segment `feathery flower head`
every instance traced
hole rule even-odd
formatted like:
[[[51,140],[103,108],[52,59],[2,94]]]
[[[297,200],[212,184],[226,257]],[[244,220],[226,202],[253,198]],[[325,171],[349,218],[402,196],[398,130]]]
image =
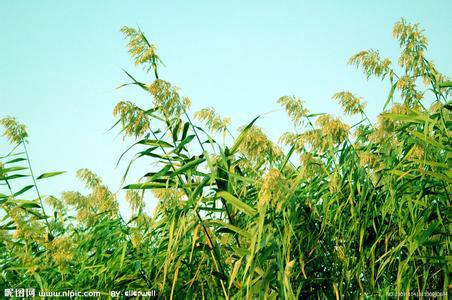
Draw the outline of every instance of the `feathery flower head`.
[[[213,133],[224,132],[227,130],[227,127],[230,123],[230,118],[226,117],[222,119],[215,111],[215,109],[211,107],[206,107],[208,108],[204,108],[199,111],[195,112],[194,117],[205,124],[208,129]]]
[[[143,200],[139,192],[135,190],[129,190],[126,192],[125,199],[127,203],[129,203],[130,206],[132,210],[132,212],[136,212],[136,211],[141,209],[143,206],[144,205]]]
[[[76,192],[63,192],[61,195],[64,203],[71,206],[80,207],[86,206],[86,201],[87,203],[86,197],[81,194],[82,193]]]
[[[88,169],[84,168],[83,169],[79,169],[76,173],[76,176],[81,180],[85,182],[87,188],[94,188],[102,184],[100,177]]]
[[[148,113],[129,101],[120,101],[115,107],[113,111],[113,116],[119,116],[120,120],[125,136],[130,136],[139,137],[147,133],[150,129],[150,117]]]
[[[143,238],[143,234],[137,230],[133,230],[131,234],[130,240],[134,248],[138,248],[142,243]]]
[[[300,149],[304,145],[309,145],[312,149],[316,149],[322,152],[329,144],[327,139],[323,139],[322,137],[322,133],[321,129],[313,129],[304,132],[300,134],[298,139],[301,146]]]
[[[186,96],[184,96],[182,100],[183,106],[184,104],[185,109],[189,109],[191,107],[191,103],[192,103],[190,98]]]
[[[408,158],[412,160],[415,159],[420,160],[425,158],[425,152],[423,147],[417,144],[415,144],[410,150],[408,155],[407,156]]]
[[[437,101],[436,101],[432,103],[429,109],[430,111],[435,113],[440,112],[443,107],[443,104],[441,102]]]
[[[294,146],[296,151],[301,151],[304,149],[303,138],[302,140],[302,135],[293,133],[291,132],[285,132],[284,134],[280,136],[278,142],[285,146]]]
[[[144,227],[147,228],[153,225],[154,225],[154,221],[150,216],[145,213],[143,213],[136,216],[134,221],[133,223],[137,226],[135,227],[140,228]]]
[[[261,128],[256,126],[252,126],[247,133],[239,147],[239,150],[244,154],[252,161],[257,162],[261,162],[267,156],[269,149],[275,157],[281,155],[282,151],[279,147],[274,144],[266,135]],[[240,131],[244,128],[239,128]]]
[[[402,51],[398,62],[401,67],[405,68],[405,73],[408,74],[414,78],[418,76],[423,76],[428,68],[430,67],[430,73],[435,73],[433,68],[431,68],[430,63],[425,60],[424,55],[428,43],[426,37],[423,32],[419,27],[419,24],[409,24],[403,19],[396,23],[393,28],[393,37],[398,39],[399,43],[402,48]]]
[[[183,191],[177,188],[163,188],[161,189],[153,189],[152,191],[155,197],[161,200],[159,206],[160,206],[164,209],[172,209],[176,207],[180,207],[182,204],[182,199],[184,198],[185,194]]]
[[[87,226],[91,226],[95,221],[95,213],[94,213],[90,210],[86,208],[79,208],[77,211],[76,219],[80,224],[84,224]]]
[[[321,131],[323,137],[330,136],[332,137],[334,143],[338,143],[339,144],[346,140],[348,137],[350,129],[350,126],[344,123],[337,118],[333,118],[328,114],[317,117],[316,124],[320,127]]]
[[[377,166],[378,161],[379,161],[377,156],[374,154],[364,151],[357,152],[360,159],[360,166],[362,167],[366,167],[373,168]]]
[[[386,141],[389,137],[391,132],[394,130],[395,122],[382,114],[377,115],[377,123],[376,127],[372,130],[368,137],[369,141],[376,143],[382,143]]]
[[[282,175],[278,169],[272,168],[265,174],[263,178],[263,182],[259,194],[259,199],[258,206],[260,209],[264,208],[267,204],[271,204],[273,208],[275,208],[276,212],[280,212],[285,199],[288,195],[289,187],[287,179]]]
[[[148,90],[154,99],[154,105],[159,108],[165,117],[170,117],[174,116],[179,117],[185,108],[181,102],[181,98],[179,94],[179,88],[172,86],[169,82],[159,79],[157,79],[152,83],[148,86]]]
[[[91,193],[85,196],[78,192],[66,192],[62,193],[62,199],[64,203],[75,208],[77,212],[77,220],[82,224],[88,225],[93,224],[96,220],[96,216],[103,212],[108,212],[110,217],[114,217],[117,213],[119,209],[119,206],[116,199],[116,195],[111,192],[106,186],[102,185],[101,179],[94,173],[87,169],[81,169],[77,171],[77,177],[84,181],[87,188],[91,189]]]
[[[313,154],[309,152],[306,152],[301,154],[299,160],[303,171],[304,177],[308,179],[317,176],[323,172],[321,160],[313,155]]]
[[[360,125],[356,127],[354,134],[355,138],[357,138],[357,139],[361,137],[361,138],[365,138],[366,136],[369,132],[369,126],[364,125]]]
[[[163,63],[159,57],[156,53],[156,49],[155,45],[149,43],[144,34],[141,30],[128,27],[124,25],[121,30],[125,37],[129,39],[128,45],[130,54],[135,61],[135,65],[145,65],[145,69],[148,71],[153,68],[156,71],[158,65]]]
[[[372,75],[374,75],[383,79],[384,79],[386,75],[393,73],[390,67],[391,63],[391,60],[387,58],[381,59],[378,51],[372,50],[364,50],[354,55],[349,59],[348,64],[353,65],[357,67],[362,67],[368,79]]]
[[[34,265],[30,266],[27,270],[26,273],[32,275],[38,271],[40,270],[38,269],[40,269],[38,265]]]
[[[52,256],[55,262],[59,267],[63,267],[69,263],[73,258],[74,253],[73,252],[75,245],[69,236],[60,236],[60,237],[56,237],[52,242],[51,247],[53,254]]]
[[[277,103],[281,104],[284,108],[294,124],[298,126],[302,124],[302,119],[308,115],[309,115],[309,110],[305,108],[304,103],[300,98],[297,98],[293,96],[281,96],[277,101]]]
[[[30,217],[28,213],[18,207],[14,207],[9,211],[9,215],[11,219],[16,227],[15,231],[12,238],[23,238],[27,240],[32,240],[40,243],[44,241],[43,236],[44,238],[44,228],[41,223],[37,221],[35,216]]]
[[[8,139],[11,144],[18,144],[22,142],[22,141],[26,141],[27,136],[28,138],[28,134],[26,131],[26,126],[22,124],[18,123],[16,119],[12,117],[5,117],[7,118],[0,119],[0,123],[4,128],[5,130],[3,135]]]
[[[408,66],[412,59],[418,59],[418,60],[423,58],[423,53],[426,48],[428,43],[423,31],[419,28],[419,24],[410,25],[403,19],[395,24],[393,28],[393,37],[399,40],[400,45],[405,47],[401,56],[399,62],[401,66]],[[409,55],[416,53],[417,55],[410,58]]]
[[[60,211],[64,210],[65,208],[63,201],[60,200],[53,196],[48,196],[47,198],[46,196],[45,203],[46,203],[55,209],[55,210]]]
[[[338,170],[336,170],[330,174],[328,184],[329,189],[331,193],[338,193],[340,190],[340,179],[341,181],[340,175]]]
[[[404,104],[395,103],[392,107],[391,106],[390,112],[396,114],[405,115],[403,114],[408,114],[409,110],[408,106]]]
[[[413,79],[407,75],[403,75],[405,76],[401,76],[397,82],[397,89],[400,90],[405,90],[407,89],[412,90],[415,86],[415,84],[414,79]]]
[[[91,203],[91,207],[99,212],[110,211],[112,216],[118,211],[118,204],[115,195],[105,186],[101,185],[94,188],[92,192],[89,196],[89,202]]]
[[[333,97],[334,100],[338,100],[345,113],[351,115],[362,113],[363,113],[365,106],[366,108],[366,103],[361,101],[362,99],[352,94],[351,92],[347,91],[342,91],[344,92],[339,92],[334,94]]]

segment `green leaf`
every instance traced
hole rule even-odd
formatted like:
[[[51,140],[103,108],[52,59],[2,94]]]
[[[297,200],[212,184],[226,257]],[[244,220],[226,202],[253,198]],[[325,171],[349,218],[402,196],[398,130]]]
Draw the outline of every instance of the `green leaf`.
[[[191,142],[195,136],[196,135],[190,135],[188,136],[179,144],[175,150],[176,154],[179,151],[181,151],[185,145]]]
[[[173,141],[177,141],[178,137],[178,133],[181,121],[179,119],[176,123],[176,125],[171,129],[172,137]]]
[[[44,173],[37,177],[37,180],[42,179],[43,179],[59,175],[65,173],[65,171],[58,171],[60,172],[56,172]]]
[[[252,120],[252,122],[247,125],[242,131],[235,141],[232,147],[231,146],[230,154],[233,155],[238,149],[240,145],[243,141],[246,136],[246,135],[255,122],[260,116],[259,116]]]
[[[381,114],[382,116],[388,118],[398,121],[406,122],[421,123],[423,124],[427,122],[430,122],[431,120],[428,115],[422,114],[416,111],[411,111],[407,114],[386,113]]]
[[[450,167],[445,163],[443,163],[432,161],[422,160],[416,159],[411,160],[416,163],[429,165],[430,166],[441,168],[445,168],[446,169]]]
[[[18,162],[22,161],[26,161],[26,159],[24,158],[17,158],[6,162],[5,164],[9,164]]]
[[[152,189],[167,188],[168,186],[168,185],[164,183],[146,182],[145,183],[141,183],[131,184],[124,187],[123,189]]]
[[[437,85],[441,88],[448,88],[452,87],[452,81],[445,81],[447,82],[442,82]]]
[[[419,169],[419,173],[420,172],[426,175],[429,175],[436,178],[440,180],[443,180],[447,182],[452,183],[452,178],[448,176],[437,172],[433,172],[425,170]]]
[[[193,169],[198,165],[202,163],[207,159],[203,158],[200,158],[195,160],[194,160],[184,165],[183,166],[172,173],[171,173],[170,177],[173,177],[185,172],[190,169]]]
[[[158,179],[166,174],[167,174],[171,167],[170,165],[165,165],[161,170],[154,174],[149,178],[149,181],[154,181],[154,180]]]
[[[38,204],[34,202],[30,201],[24,203],[20,205],[19,206],[19,207],[24,208],[38,208],[42,207]]]
[[[394,83],[392,86],[387,99],[384,105],[383,109],[384,111],[393,98],[394,93],[397,85],[397,83]]]
[[[19,191],[14,194],[14,197],[18,196],[24,193],[34,187],[34,185],[29,185],[23,188]]]
[[[132,84],[135,84],[139,86],[143,89],[147,91],[147,89],[145,84],[137,81],[133,76],[126,71],[127,70],[122,69],[126,74],[126,75],[134,81]]]
[[[4,177],[0,177],[0,180],[10,180],[20,178],[29,177],[29,175],[19,174],[16,174],[12,175]]]
[[[312,113],[314,114],[309,114],[306,116],[307,118],[321,116],[322,115],[326,115],[326,113]]]
[[[19,171],[28,169],[27,167],[15,166],[17,167],[12,167],[3,169],[3,172],[7,173],[10,172]]]
[[[38,272],[33,272],[33,277],[34,275],[35,280],[38,284],[40,288],[41,291],[44,290],[44,287],[42,279]]]
[[[251,255],[251,251],[248,249],[244,248],[240,248],[233,245],[231,245],[231,247],[234,251],[236,255],[237,254],[242,257],[247,255]]]
[[[136,144],[139,144],[151,146],[156,146],[165,148],[171,148],[174,146],[167,142],[160,140],[153,140],[145,139],[140,141]]]
[[[426,135],[421,133],[417,131],[413,131],[410,133],[416,137],[432,145],[441,149],[442,149],[446,148],[440,143],[427,136]]]
[[[124,261],[127,247],[127,243],[125,241],[123,244],[122,251],[121,255],[119,268],[122,269],[122,268]]]
[[[191,123],[187,122],[184,125],[182,135],[181,140],[184,140],[186,138],[190,124]]]
[[[251,239],[252,235],[245,230],[233,225],[217,220],[213,220],[208,222],[210,223],[208,224],[219,225],[225,227],[231,230],[232,231],[237,233],[245,237],[246,238]]]
[[[257,215],[257,211],[253,208],[239,199],[229,193],[225,191],[220,191],[222,192],[217,192],[217,196],[222,198],[226,200],[226,201],[234,206],[241,211],[251,216]]]

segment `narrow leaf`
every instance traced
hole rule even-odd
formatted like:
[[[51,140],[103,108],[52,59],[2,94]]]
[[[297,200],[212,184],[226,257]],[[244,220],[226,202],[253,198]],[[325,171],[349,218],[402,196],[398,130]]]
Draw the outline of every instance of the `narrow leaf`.
[[[59,175],[65,173],[65,171],[58,171],[60,172],[56,172],[44,173],[37,177],[38,181],[40,179],[43,179]]]
[[[257,215],[257,211],[253,208],[247,204],[225,191],[217,192],[217,196],[224,198],[227,202],[231,204],[241,211],[251,216]]]

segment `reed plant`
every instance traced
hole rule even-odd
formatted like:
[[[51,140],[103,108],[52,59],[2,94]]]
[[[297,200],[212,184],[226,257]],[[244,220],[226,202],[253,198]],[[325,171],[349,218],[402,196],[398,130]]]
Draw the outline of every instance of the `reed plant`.
[[[376,77],[389,83],[388,93],[375,123],[366,116],[364,99],[349,91],[341,91],[331,96],[346,113],[360,120],[353,125],[328,114],[310,112],[303,100],[294,96],[282,96],[277,100],[293,124],[293,130],[282,134],[278,141],[270,140],[259,125],[259,115],[236,133],[230,127],[230,119],[221,117],[212,107],[191,114],[190,99],[181,95],[179,89],[158,76],[161,60],[155,47],[139,29],[124,27],[122,32],[127,40],[129,51],[136,65],[144,68],[152,78],[148,81],[140,81],[126,71],[130,82],[122,86],[136,86],[152,99],[152,105],[142,108],[129,101],[120,101],[113,111],[122,134],[136,140],[127,151],[137,151],[124,173],[123,182],[128,182],[127,173],[136,164],[151,162],[151,166],[138,182],[123,184],[133,218],[124,221],[119,211],[117,194],[109,190],[97,175],[84,168],[76,174],[87,186],[89,193],[70,192],[42,198],[37,187],[38,180],[60,174],[56,172],[34,177],[26,147],[26,129],[12,118],[4,118],[1,123],[14,150],[0,160],[0,181],[5,191],[0,196],[0,206],[4,213],[0,225],[0,287],[33,287],[40,290],[100,290],[107,296],[111,290],[155,290],[159,298],[224,299],[377,298],[404,292],[448,292],[450,271],[451,111],[450,93],[452,84],[426,56],[428,39],[418,25],[401,20],[394,25],[393,35],[400,45],[401,53],[395,64],[375,50],[361,51],[350,58],[349,63],[362,69],[366,77]],[[146,214],[145,205],[151,196],[160,201],[152,215]],[[15,180],[30,175],[33,183],[22,188],[13,184]],[[33,188],[37,191],[37,200],[23,200],[21,194]]]

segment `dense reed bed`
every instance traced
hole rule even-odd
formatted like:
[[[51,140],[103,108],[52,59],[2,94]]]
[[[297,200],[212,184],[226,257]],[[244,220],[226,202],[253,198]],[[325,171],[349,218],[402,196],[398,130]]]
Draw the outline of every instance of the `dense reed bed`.
[[[449,287],[450,260],[451,124],[450,81],[426,58],[427,40],[420,27],[402,20],[394,25],[393,36],[400,45],[401,55],[395,63],[373,50],[363,51],[351,57],[349,63],[362,69],[366,77],[376,77],[389,83],[388,94],[377,122],[371,123],[365,112],[365,101],[349,91],[338,92],[333,96],[345,113],[361,120],[355,124],[348,124],[331,115],[310,112],[302,100],[293,96],[283,96],[277,100],[293,124],[293,131],[284,133],[278,141],[270,140],[254,119],[237,133],[229,128],[230,119],[221,117],[212,107],[191,114],[189,98],[180,95],[179,89],[159,77],[160,60],[155,48],[140,30],[124,27],[122,31],[128,41],[129,51],[137,66],[144,67],[153,78],[151,82],[141,82],[126,72],[131,85],[144,91],[153,101],[150,107],[139,107],[128,101],[119,102],[113,111],[123,135],[137,139],[128,151],[137,151],[125,173],[136,164],[153,162],[153,167],[137,182],[128,182],[124,175],[124,187],[133,217],[124,221],[119,212],[117,195],[106,187],[97,175],[84,168],[76,174],[87,186],[89,193],[67,192],[59,196],[41,197],[38,182],[61,172],[34,175],[26,148],[27,130],[13,118],[1,119],[5,137],[14,149],[0,158],[0,218],[0,287],[32,287],[38,290],[98,290],[108,295],[111,290],[156,290],[157,297],[198,299],[315,298],[341,298],[384,297],[397,292],[446,292]],[[144,207],[151,193],[160,201],[152,216],[146,213]],[[27,190],[36,191],[36,199],[22,199]],[[27,186],[16,184],[19,178],[30,180]]]

